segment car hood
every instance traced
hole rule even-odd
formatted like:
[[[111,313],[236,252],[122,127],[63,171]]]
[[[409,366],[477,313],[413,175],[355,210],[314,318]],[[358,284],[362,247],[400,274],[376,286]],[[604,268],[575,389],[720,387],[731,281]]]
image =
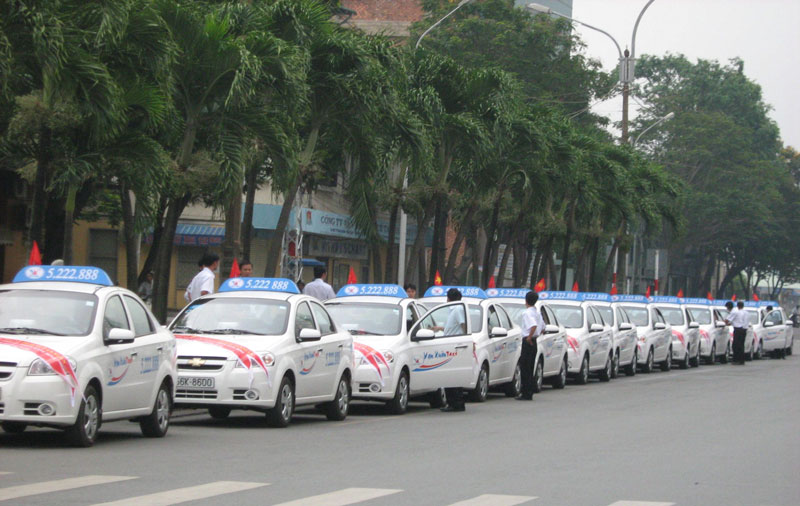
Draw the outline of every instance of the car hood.
[[[175,333],[178,356],[202,357],[206,356],[225,357],[229,360],[237,360],[238,356],[235,349],[247,352],[248,350],[259,355],[273,350],[284,342],[287,338],[283,336],[264,336],[191,334]]]
[[[38,346],[55,351],[60,354],[77,360],[84,350],[91,348],[93,339],[88,337],[25,335],[18,335],[0,334],[0,361],[16,363],[18,367],[28,367],[38,356],[34,350],[28,349],[27,345]]]

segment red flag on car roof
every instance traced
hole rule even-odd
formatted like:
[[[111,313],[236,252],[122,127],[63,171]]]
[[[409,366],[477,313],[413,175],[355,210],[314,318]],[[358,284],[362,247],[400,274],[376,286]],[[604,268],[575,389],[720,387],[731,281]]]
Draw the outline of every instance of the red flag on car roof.
[[[651,293],[651,290],[649,285],[648,284],[645,294],[646,297],[650,297]]]
[[[546,288],[545,278],[541,278],[536,284],[534,287],[534,291],[536,292],[540,292],[545,290]]]
[[[28,265],[42,265],[41,254],[37,243],[34,239],[32,246],[29,257]]]
[[[679,289],[678,294],[677,292],[677,297],[684,297],[684,293],[682,289]]]
[[[617,285],[615,281],[611,286],[610,295],[616,295],[618,292]]]
[[[437,268],[435,275],[434,282],[435,287],[436,286],[441,286],[442,284],[442,278]]]
[[[238,262],[239,261],[235,258],[234,257],[230,272],[229,278],[235,278],[240,277],[241,274],[240,269]]]
[[[709,290],[709,292],[707,292],[707,298],[709,301],[714,299],[713,298],[712,294]]]
[[[734,301],[736,301],[737,297],[735,293],[734,293],[731,300]]]
[[[355,284],[357,283],[357,279],[356,275],[352,266],[350,266],[347,282],[347,284]]]
[[[493,274],[489,280],[487,288],[495,288],[496,286],[495,278]]]
[[[761,300],[760,299],[759,296],[755,293],[753,293],[753,300],[757,302]]]
[[[573,285],[572,290],[574,292],[579,292],[579,286],[577,281],[575,281]]]

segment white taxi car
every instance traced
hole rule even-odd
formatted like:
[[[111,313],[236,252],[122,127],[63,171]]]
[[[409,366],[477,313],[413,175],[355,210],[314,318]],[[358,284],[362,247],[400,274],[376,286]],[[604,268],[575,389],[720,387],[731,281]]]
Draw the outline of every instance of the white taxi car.
[[[623,295],[613,295],[612,300],[619,303],[626,311],[637,330],[638,340],[636,353],[637,357],[637,362],[643,372],[648,373],[653,371],[657,362],[663,371],[670,371],[672,362],[672,333],[670,327],[657,307],[651,305],[649,300],[646,296],[631,294]]]
[[[176,378],[175,361],[175,340],[171,333],[161,328],[136,294],[116,286],[100,268],[71,266],[28,266],[17,274],[12,283],[0,286],[0,421],[5,432],[18,433],[30,425],[65,429],[68,440],[76,446],[92,446],[102,423],[123,419],[137,420],[145,437],[162,437],[167,433]]]
[[[674,296],[652,296],[651,301],[659,310],[671,327],[672,333],[672,360],[678,362],[680,369],[687,369],[691,366],[695,367],[699,366],[700,358],[700,325],[690,319],[684,306],[685,299]]]
[[[708,364],[714,364],[718,358],[722,358],[726,354],[729,334],[725,324],[724,319],[719,310],[713,307],[713,301],[702,298],[684,298],[684,307],[690,322],[697,323],[700,337],[700,358]]]
[[[732,326],[729,325],[725,327],[726,335],[725,351],[723,355],[717,355],[721,363],[727,363],[732,354],[732,347],[733,331]],[[717,299],[711,302],[712,308],[716,311],[723,320],[728,316],[729,312],[725,305],[729,301],[725,300]],[[720,353],[718,349],[716,353]]]
[[[584,384],[588,382],[590,373],[598,373],[602,381],[610,380],[613,368],[613,332],[610,326],[606,326],[600,313],[590,302],[585,302],[585,293],[562,291],[544,291],[539,293],[539,297],[545,306],[552,310],[557,320],[567,330],[568,374],[576,379],[577,384]]]
[[[624,368],[627,375],[636,375],[636,354],[637,332],[629,317],[623,308],[612,302],[611,295],[604,293],[593,293],[587,298],[600,313],[605,325],[610,326],[613,331],[613,349],[612,378],[617,378],[620,368]]]
[[[793,326],[792,321],[787,318],[783,309],[776,301],[762,301],[760,306],[766,310],[766,306],[772,306],[773,310],[765,314],[761,323],[763,329],[759,334],[759,344],[764,347],[757,350],[756,355],[759,359],[761,356],[760,352],[776,354],[780,356],[791,355],[793,350]]]
[[[425,293],[421,303],[434,305],[434,310],[438,309],[437,304],[445,303],[447,291],[451,288],[456,288],[462,293],[462,300],[467,305],[470,329],[473,341],[474,361],[473,376],[468,388],[470,401],[481,402],[486,400],[490,387],[502,388],[508,396],[517,396],[521,390],[521,371],[519,365],[521,350],[521,332],[519,327],[515,325],[503,307],[495,301],[489,299],[481,288],[469,286],[431,286]]]
[[[534,372],[534,392],[540,392],[545,381],[549,382],[554,388],[561,389],[566,385],[568,362],[566,338],[566,330],[559,323],[554,312],[539,300],[536,305],[545,323],[544,331],[537,337],[537,354]],[[513,322],[522,328],[522,315],[526,309],[525,296],[531,290],[523,288],[490,288],[486,290],[487,296],[500,303],[507,312]]]
[[[473,339],[468,335],[446,339],[419,340],[411,336],[411,330],[425,312],[406,293],[398,284],[352,284],[341,287],[336,297],[325,302],[325,306],[335,322],[353,335],[355,353],[354,386],[353,398],[385,402],[392,413],[401,414],[406,412],[410,398],[426,395],[433,407],[441,406],[438,389],[448,387],[467,387],[472,380],[472,356],[465,351],[458,354],[459,360],[447,360],[449,352],[471,348]],[[441,355],[441,360],[434,359]]]
[[[212,417],[225,419],[233,408],[265,412],[268,426],[287,427],[297,405],[321,405],[329,420],[343,420],[347,416],[350,402],[353,361],[353,341],[349,332],[338,327],[321,303],[315,298],[301,294],[293,281],[280,278],[231,278],[224,282],[217,293],[204,296],[193,301],[178,314],[169,327],[175,334],[178,349],[176,405],[207,409]]]

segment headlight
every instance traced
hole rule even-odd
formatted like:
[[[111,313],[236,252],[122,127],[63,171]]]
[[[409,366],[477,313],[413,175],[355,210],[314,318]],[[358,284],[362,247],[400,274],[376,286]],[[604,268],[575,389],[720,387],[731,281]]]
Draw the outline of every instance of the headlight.
[[[388,363],[392,363],[394,361],[394,357],[393,353],[389,350],[384,350],[381,352],[384,358]]]
[[[53,375],[57,373],[43,360],[37,357],[31,364],[29,368],[28,375]],[[77,364],[76,360],[70,357],[66,357],[73,371],[73,372],[77,372]]]
[[[275,357],[271,353],[267,353],[262,356],[263,361],[266,366],[273,366],[275,363]]]

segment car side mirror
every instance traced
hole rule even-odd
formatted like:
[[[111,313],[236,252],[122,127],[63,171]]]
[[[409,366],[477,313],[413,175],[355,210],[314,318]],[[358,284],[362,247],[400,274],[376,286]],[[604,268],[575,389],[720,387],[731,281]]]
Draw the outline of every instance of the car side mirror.
[[[604,330],[604,326],[601,324],[595,323],[590,325],[590,332],[600,332]]]
[[[508,332],[505,328],[501,327],[493,327],[490,334],[489,338],[494,338],[507,337],[508,333]]]
[[[544,331],[545,334],[552,334],[557,333],[561,330],[560,329],[557,325],[555,325],[549,324],[551,325],[546,325]]]
[[[762,325],[766,328],[769,327],[773,327],[774,325],[775,324],[771,321],[767,321]]]
[[[419,329],[412,335],[411,340],[416,342],[420,341],[424,341],[433,340],[435,336],[435,332],[430,329]]]
[[[666,324],[661,322],[655,322],[653,328],[656,330],[662,330],[666,329]]]
[[[792,326],[793,325],[793,321],[790,319],[786,319],[788,320],[785,320],[784,324],[788,326]]]
[[[696,329],[699,328],[699,323],[694,321],[689,323],[688,328],[692,329]]]
[[[622,331],[632,330],[633,329],[633,325],[630,323],[627,322],[623,322],[619,324],[619,329]]]
[[[108,338],[104,339],[105,344],[130,344],[134,342],[135,335],[134,332],[128,329],[116,328],[112,328],[109,332],[107,337]]]
[[[726,326],[725,322],[723,321],[719,321],[719,320],[715,322],[715,327],[718,328],[722,328]]]
[[[319,330],[310,328],[304,328],[300,330],[299,336],[298,334],[297,339],[300,342],[317,341],[321,339],[321,334]]]

